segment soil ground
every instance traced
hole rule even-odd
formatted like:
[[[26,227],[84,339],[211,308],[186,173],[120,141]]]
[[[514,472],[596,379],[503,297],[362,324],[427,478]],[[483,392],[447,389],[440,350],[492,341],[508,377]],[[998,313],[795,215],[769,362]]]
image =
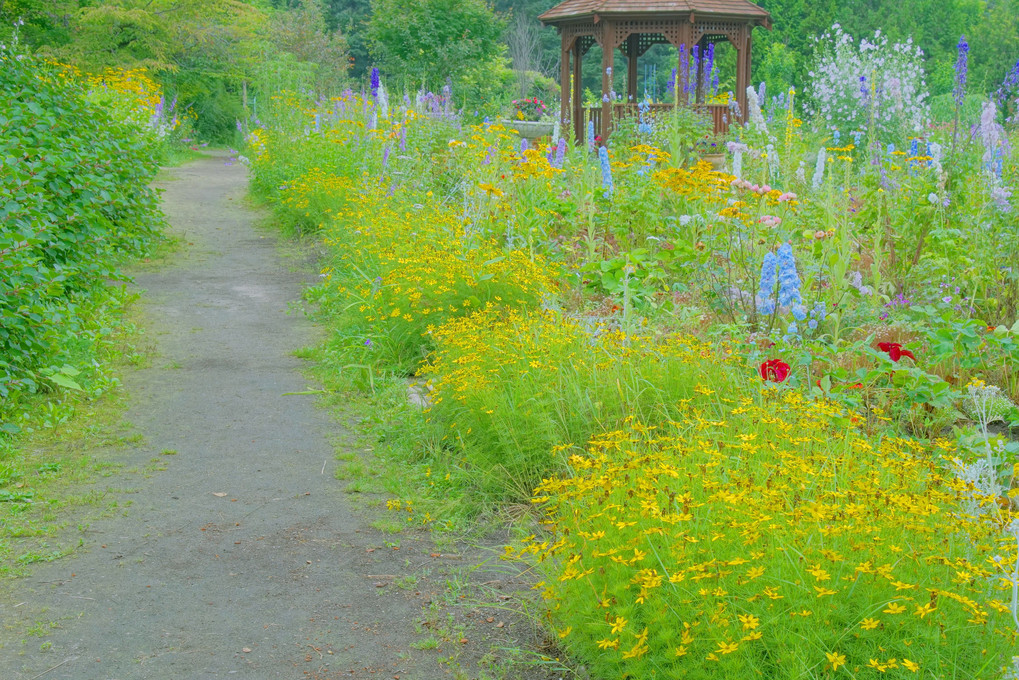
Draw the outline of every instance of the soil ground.
[[[149,364],[122,377],[129,405],[126,416],[145,443],[120,456],[125,469],[142,468],[156,459],[165,470],[146,476],[123,473],[96,482],[110,492],[130,487],[119,513],[92,521],[82,545],[68,558],[34,566],[31,575],[8,584],[0,595],[0,677],[4,680],[226,678],[411,678],[482,677],[477,662],[494,648],[519,646],[533,632],[525,621],[502,610],[457,604],[447,581],[476,558],[437,551],[426,535],[399,534],[399,547],[355,512],[334,475],[337,460],[328,436],[339,427],[311,396],[286,394],[309,389],[293,350],[316,343],[316,327],[301,314],[287,311],[313,273],[295,271],[279,256],[273,236],[253,227],[258,215],[245,205],[246,170],[221,156],[212,156],[177,169],[163,182],[165,210],[173,231],[186,245],[166,264],[137,275],[144,323],[158,354]],[[483,577],[488,584],[513,590],[512,578],[498,571]],[[420,642],[442,618],[449,624],[433,644]]]

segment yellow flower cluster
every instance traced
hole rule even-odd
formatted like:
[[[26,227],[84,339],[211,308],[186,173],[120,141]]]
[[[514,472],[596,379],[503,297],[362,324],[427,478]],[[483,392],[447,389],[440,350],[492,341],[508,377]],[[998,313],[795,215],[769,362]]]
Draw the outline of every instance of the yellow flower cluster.
[[[1012,587],[1001,564],[1015,563],[1015,549],[998,543],[1007,515],[966,515],[962,510],[974,491],[945,471],[938,451],[911,440],[888,438],[873,442],[847,426],[838,406],[807,400],[797,392],[764,390],[760,399],[747,398],[734,405],[702,398],[689,403],[683,417],[658,428],[631,421],[624,428],[593,437],[584,453],[570,456],[571,474],[545,480],[533,500],[546,506],[549,534],[526,539],[520,555],[539,560],[548,577],[539,587],[550,604],[553,623],[570,626],[567,644],[598,663],[600,677],[807,677],[821,667],[849,670],[856,678],[897,669],[943,677],[992,677],[1009,662],[1016,635],[1006,600]]]
[[[155,114],[162,101],[164,106],[168,105],[163,99],[163,88],[150,77],[146,68],[127,69],[108,68],[98,73],[89,73],[69,64],[50,62],[62,72],[63,76],[84,83],[89,90],[95,93],[116,93],[128,101],[131,109],[145,122]]]

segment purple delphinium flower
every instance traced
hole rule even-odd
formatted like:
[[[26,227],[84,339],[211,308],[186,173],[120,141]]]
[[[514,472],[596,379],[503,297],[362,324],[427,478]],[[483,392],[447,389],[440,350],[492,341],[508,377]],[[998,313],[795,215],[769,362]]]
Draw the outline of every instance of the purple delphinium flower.
[[[955,86],[953,93],[957,106],[962,106],[966,91],[968,64],[968,56],[969,46],[965,38],[962,34],[957,45],[958,53],[957,60],[955,64]]]
[[[666,94],[667,98],[672,99],[675,95],[678,73],[676,68],[673,67],[671,77],[667,84],[666,89]]]
[[[1019,83],[1019,61],[1017,61],[1007,75],[996,93],[996,99],[1000,106]]]
[[[487,150],[486,155],[481,164],[482,165],[488,165],[494,160],[495,154],[495,147],[489,146]]]
[[[401,128],[399,139],[399,147],[401,152],[405,152],[406,148],[407,128],[402,126]]]
[[[707,48],[703,62],[703,77],[704,88],[706,92],[711,87],[713,70],[714,65],[715,47],[715,43],[710,43]]]
[[[691,49],[691,54],[693,62],[690,74],[697,82],[698,86],[700,84],[699,80],[700,76],[701,60],[701,55],[699,45],[694,45]]]
[[[373,98],[377,98],[380,85],[380,75],[378,67],[373,67],[371,73],[371,94]]]
[[[522,138],[520,141],[520,153],[522,154],[528,150],[529,148],[528,140],[526,138]]]
[[[594,150],[596,142],[595,138],[594,125],[593,121],[589,120],[587,124],[587,142],[589,150]]]
[[[562,169],[564,162],[567,143],[565,138],[560,138],[557,145],[554,166],[558,169]]]
[[[683,86],[683,93],[686,94],[689,92],[689,61],[687,57],[686,47],[685,43],[680,45],[679,50],[679,58],[680,76]]]
[[[384,149],[382,159],[382,168],[384,171],[387,167],[391,151],[391,147],[388,145]]]

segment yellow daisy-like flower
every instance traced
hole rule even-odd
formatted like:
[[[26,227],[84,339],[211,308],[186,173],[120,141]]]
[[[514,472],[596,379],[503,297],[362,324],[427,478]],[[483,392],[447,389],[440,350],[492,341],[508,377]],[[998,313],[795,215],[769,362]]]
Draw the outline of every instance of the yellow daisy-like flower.
[[[824,654],[831,665],[831,671],[837,671],[840,666],[846,665],[846,657],[842,654],[835,652],[834,652]]]

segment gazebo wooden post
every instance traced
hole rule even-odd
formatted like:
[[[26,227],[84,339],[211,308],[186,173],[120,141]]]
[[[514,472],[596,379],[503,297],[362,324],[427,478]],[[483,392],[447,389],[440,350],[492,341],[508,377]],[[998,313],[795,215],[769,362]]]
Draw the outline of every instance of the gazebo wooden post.
[[[740,122],[746,120],[748,103],[746,91],[750,81],[751,59],[751,26],[745,24],[740,30],[740,38],[737,53],[736,99],[739,107],[740,117]]]
[[[573,58],[573,90],[572,94],[573,106],[574,134],[578,144],[583,142],[586,131],[586,123],[584,119],[582,84],[582,70],[583,48],[582,42],[579,38],[574,41],[572,48]]]
[[[607,139],[611,129],[612,110],[614,105],[612,84],[615,46],[615,25],[611,21],[603,20],[601,36],[602,56],[602,112],[599,132],[602,140]]]
[[[692,38],[692,29],[691,22],[682,22],[679,28],[679,43],[674,45],[678,52],[687,59],[688,64],[689,60]],[[678,64],[677,75],[677,100],[682,104],[688,104],[687,80],[684,76],[684,68],[682,64]]]
[[[635,103],[639,101],[637,92],[638,78],[638,62],[639,34],[631,34],[627,39],[627,88],[628,102]]]

